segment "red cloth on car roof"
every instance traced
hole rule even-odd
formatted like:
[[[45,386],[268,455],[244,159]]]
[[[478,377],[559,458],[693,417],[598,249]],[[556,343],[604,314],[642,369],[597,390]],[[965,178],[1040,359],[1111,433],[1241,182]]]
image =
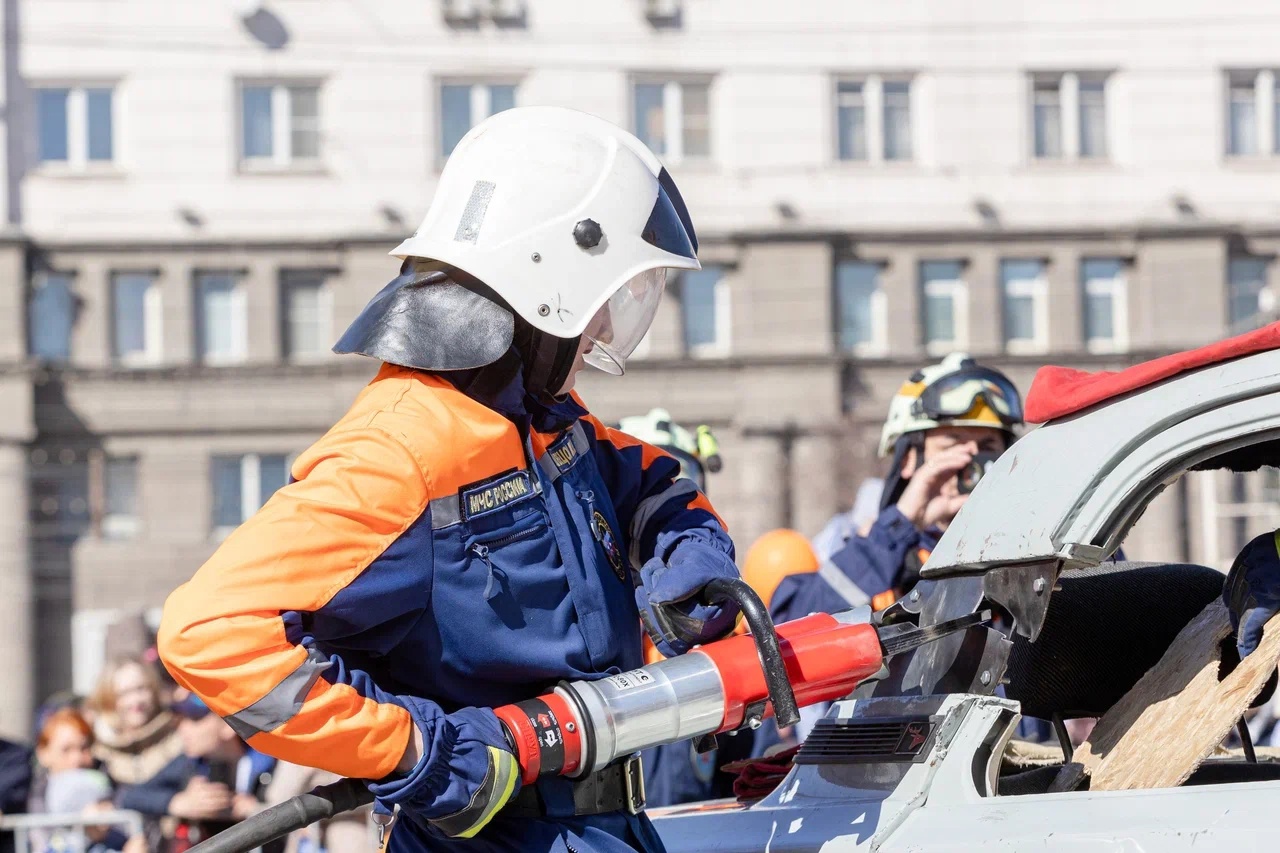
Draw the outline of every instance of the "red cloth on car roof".
[[[1280,321],[1248,333],[1191,350],[1166,356],[1142,363],[1118,372],[1106,371],[1094,373],[1058,366],[1046,366],[1037,371],[1026,401],[1026,421],[1033,423],[1041,423],[1080,411],[1091,406],[1193,369],[1264,351],[1280,348]]]

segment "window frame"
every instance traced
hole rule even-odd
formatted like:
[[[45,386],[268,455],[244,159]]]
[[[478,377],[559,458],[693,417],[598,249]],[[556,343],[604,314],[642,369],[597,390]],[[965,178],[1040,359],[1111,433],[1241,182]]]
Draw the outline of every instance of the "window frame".
[[[193,272],[192,279],[194,294],[195,332],[194,338],[196,362],[201,365],[214,367],[244,364],[248,359],[248,326],[247,293],[244,281],[244,271],[231,269],[198,269]],[[225,275],[231,277],[233,283],[232,306],[233,314],[231,336],[234,352],[228,355],[218,355],[211,358],[207,350],[208,342],[205,338],[204,321],[207,315],[203,295],[205,276]]]
[[[969,288],[965,273],[968,264],[962,259],[940,258],[927,258],[919,261],[917,269],[919,287],[921,340],[926,353],[931,356],[943,356],[954,351],[966,351],[969,347]],[[928,339],[927,308],[930,289],[944,291],[952,300],[953,334],[950,340],[932,340]],[[942,263],[955,264],[959,275],[951,279],[925,279],[925,265]]]
[[[290,297],[293,290],[304,284],[315,283],[318,294],[319,336],[320,341],[335,341],[333,270],[326,268],[285,267],[280,270],[278,276],[280,299],[280,335],[281,357],[284,362],[299,364],[314,363],[328,359],[330,352],[329,348],[323,345],[315,352],[298,353],[294,339]]]
[[[520,105],[523,79],[518,76],[495,75],[487,76],[464,75],[460,76],[445,75],[436,78],[434,82],[435,108],[434,112],[436,164],[437,169],[442,168],[453,150],[444,151],[444,122],[443,91],[445,86],[470,88],[469,115],[469,130],[482,121],[492,116],[492,88],[496,86],[511,86],[513,90],[513,108]],[[477,113],[482,107],[485,112],[484,116],[477,118]]]
[[[680,302],[681,344],[686,356],[693,359],[722,358],[731,352],[731,320],[732,310],[731,293],[726,277],[729,270],[725,265],[708,263],[699,271],[682,271],[679,278]],[[714,329],[714,340],[708,343],[690,344],[688,337],[688,316],[685,298],[689,273],[705,271],[714,267],[719,273],[712,283],[712,298]]]
[[[1026,150],[1031,164],[1103,164],[1112,162],[1114,144],[1112,129],[1112,84],[1115,71],[1103,69],[1078,69],[1067,71],[1031,70],[1026,73],[1027,96],[1025,113],[1028,123]],[[1061,150],[1057,155],[1037,154],[1037,94],[1046,84],[1053,84],[1058,96],[1058,122]],[[1098,154],[1082,154],[1084,135],[1080,95],[1082,84],[1101,84],[1102,102],[1102,151]]]
[[[852,256],[837,256],[832,273],[832,296],[834,307],[834,340],[837,351],[851,354],[857,357],[871,358],[887,356],[888,352],[888,300],[883,278],[886,263],[880,261]],[[871,326],[871,340],[846,346],[842,342],[842,324],[843,316],[839,272],[841,264],[862,264],[876,269],[875,288],[870,295],[869,306]]]
[[[1048,294],[1049,286],[1048,271],[1049,261],[1043,258],[1029,257],[1000,258],[998,271],[1001,312],[1001,335],[1004,352],[1013,355],[1037,355],[1046,353],[1049,348],[1049,325]],[[1032,300],[1032,316],[1035,327],[1033,338],[1025,339],[1008,337],[1008,300],[1011,296],[1021,298],[1029,296]],[[1039,275],[1033,279],[1018,279],[1012,282],[1006,279],[1004,271],[1006,263],[1033,262],[1040,265]],[[1016,289],[1029,292],[1015,293],[1011,291],[1010,284],[1021,285]]]
[[[650,72],[633,72],[630,76],[628,91],[629,112],[631,119],[631,132],[639,138],[669,165],[708,163],[716,158],[716,145],[714,131],[715,76],[710,74],[697,74]],[[664,151],[660,154],[636,126],[636,90],[639,85],[662,85],[663,133]],[[705,86],[707,91],[707,153],[691,154],[686,152],[686,128],[684,110],[684,90],[685,86]]]
[[[1237,333],[1258,328],[1257,320],[1268,317],[1269,312],[1263,309],[1259,298],[1256,312],[1247,317],[1233,318],[1232,311],[1236,295],[1236,291],[1231,271],[1236,262],[1254,262],[1261,266],[1261,275],[1256,281],[1260,282],[1257,296],[1270,289],[1270,279],[1274,257],[1264,255],[1243,253],[1230,253],[1227,257],[1226,284],[1226,322],[1229,333]]]
[[[296,454],[280,452],[267,452],[258,451],[247,453],[214,453],[210,455],[208,464],[210,508],[210,522],[211,536],[220,542],[261,509],[270,497],[264,499],[262,495],[262,460],[267,457],[279,457],[283,459],[286,474],[285,481],[280,488],[287,484]],[[217,481],[213,476],[214,464],[217,459],[238,459],[240,479],[240,521],[234,525],[219,525],[214,517],[218,504],[216,492]]]
[[[918,164],[918,73],[900,71],[896,72],[859,72],[837,73],[831,77],[830,87],[832,127],[830,136],[831,160],[838,164],[893,166]],[[841,157],[840,88],[843,84],[861,86],[865,156],[861,158]],[[908,149],[905,157],[889,157],[886,115],[887,105],[885,90],[889,85],[906,85],[908,129],[907,137]]]
[[[255,78],[238,78],[235,85],[237,167],[240,172],[247,174],[281,172],[314,172],[323,170],[325,150],[323,128],[324,81],[318,78],[304,77],[295,78],[279,77]],[[265,89],[270,90],[272,151],[270,156],[249,156],[246,151],[245,134],[247,128],[244,97],[247,89]],[[293,93],[294,89],[314,89],[316,98],[316,156],[294,156],[293,149],[294,119],[292,109]]]
[[[28,357],[52,364],[69,364],[74,358],[74,336],[79,302],[76,287],[77,274],[75,271],[54,269],[36,269],[31,271],[28,281],[25,324],[26,330],[26,352]],[[37,291],[47,285],[36,283],[52,276],[65,277],[70,304],[70,311],[66,327],[65,356],[48,356],[36,352],[36,324],[34,315]]]
[[[1223,118],[1223,158],[1229,162],[1263,161],[1280,156],[1280,130],[1277,126],[1280,113],[1276,106],[1280,95],[1277,91],[1277,70],[1273,68],[1224,68],[1222,81],[1223,87],[1222,112]],[[1252,88],[1255,126],[1252,140],[1253,150],[1239,153],[1232,150],[1236,138],[1233,132],[1232,111],[1234,91],[1247,87]]]
[[[108,289],[110,300],[110,311],[109,315],[111,358],[113,364],[125,367],[144,367],[159,364],[163,359],[163,294],[158,271],[148,270],[112,269],[109,274]],[[116,318],[116,308],[118,277],[125,275],[144,275],[149,277],[150,281],[143,303],[143,327],[144,347],[142,351],[120,354],[118,347],[118,337],[119,331]]]
[[[1126,353],[1130,348],[1128,307],[1129,285],[1129,271],[1132,265],[1131,259],[1117,256],[1090,255],[1080,258],[1079,272],[1081,315],[1081,335],[1087,351],[1096,354]],[[1086,269],[1089,261],[1114,261],[1118,263],[1117,275],[1109,280],[1105,290],[1109,291],[1112,307],[1112,336],[1108,338],[1092,338],[1088,325],[1088,301],[1091,295],[1089,286],[1104,279],[1088,279]]]
[[[49,78],[32,81],[28,85],[32,124],[30,135],[33,171],[40,173],[78,175],[110,174],[121,171],[120,83],[119,79],[70,79]],[[63,160],[42,160],[38,99],[41,91],[67,89],[66,114],[65,118],[67,159]],[[90,139],[88,92],[101,90],[109,91],[111,100],[110,121],[111,158],[94,160],[89,157]]]
[[[99,453],[96,458],[100,471],[101,494],[94,524],[98,538],[115,541],[136,539],[142,531],[140,488],[141,456],[137,453]],[[128,515],[111,513],[109,509],[110,480],[108,473],[112,462],[128,461],[132,464],[134,485],[132,513]]]

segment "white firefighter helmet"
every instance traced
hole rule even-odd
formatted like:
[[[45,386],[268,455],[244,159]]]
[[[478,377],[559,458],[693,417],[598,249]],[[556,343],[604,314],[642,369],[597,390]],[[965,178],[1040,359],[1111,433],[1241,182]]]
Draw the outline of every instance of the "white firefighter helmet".
[[[500,112],[477,125],[460,141],[445,165],[428,212],[416,232],[390,253],[400,259],[428,259],[441,262],[480,280],[535,329],[563,340],[586,334],[593,344],[585,360],[608,373],[622,374],[626,360],[648,330],[665,286],[667,268],[699,270],[696,236],[679,190],[654,154],[633,135],[595,116],[561,107],[523,107]]]
[[[722,466],[718,443],[709,427],[702,424],[693,432],[675,422],[667,410],[660,408],[655,408],[645,415],[621,418],[618,430],[667,451],[681,463],[681,475],[695,481],[700,489],[705,490],[705,471],[718,472]]]
[[[942,426],[965,426],[988,427],[1003,430],[1012,437],[1014,428],[1023,424],[1023,411],[1020,395],[1011,381],[1000,371],[978,365],[967,353],[951,353],[941,363],[923,368],[912,375],[891,400],[889,415],[883,427],[878,453],[884,458],[892,454],[899,439],[911,433],[922,432]]]

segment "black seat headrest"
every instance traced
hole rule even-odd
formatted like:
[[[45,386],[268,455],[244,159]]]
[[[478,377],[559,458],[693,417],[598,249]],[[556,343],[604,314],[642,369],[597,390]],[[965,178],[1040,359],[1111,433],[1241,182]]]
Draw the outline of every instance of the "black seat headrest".
[[[1021,702],[1024,714],[1044,719],[1101,716],[1159,661],[1181,629],[1222,593],[1224,575],[1210,568],[1189,564],[1118,562],[1092,568],[1063,571],[1050,601],[1043,629],[1034,643],[1016,634],[1007,672],[1006,696]]]

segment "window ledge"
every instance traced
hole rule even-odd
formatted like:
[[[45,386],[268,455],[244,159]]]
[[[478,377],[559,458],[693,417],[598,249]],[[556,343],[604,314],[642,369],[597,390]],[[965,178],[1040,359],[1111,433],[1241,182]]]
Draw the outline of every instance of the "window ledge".
[[[886,170],[900,172],[918,172],[926,170],[922,163],[913,159],[876,160],[850,159],[832,158],[827,165],[835,169],[854,171],[875,171]]]
[[[1280,154],[1270,155],[1263,155],[1226,155],[1222,162],[1223,166],[1228,169],[1246,171],[1267,171],[1280,170]]]
[[[33,167],[29,174],[34,177],[46,177],[58,179],[85,180],[93,180],[100,179],[117,180],[127,178],[127,173],[116,163],[103,163],[87,165],[82,167],[62,162],[42,162]]]
[[[331,173],[321,161],[284,164],[262,163],[241,160],[238,165],[238,174],[242,176],[285,176],[330,177]]]
[[[1078,174],[1082,172],[1089,172],[1110,173],[1120,171],[1122,167],[1114,161],[1107,158],[1081,158],[1069,159],[1061,158],[1031,158],[1022,165],[1022,171],[1033,173],[1047,173],[1060,172]]]

